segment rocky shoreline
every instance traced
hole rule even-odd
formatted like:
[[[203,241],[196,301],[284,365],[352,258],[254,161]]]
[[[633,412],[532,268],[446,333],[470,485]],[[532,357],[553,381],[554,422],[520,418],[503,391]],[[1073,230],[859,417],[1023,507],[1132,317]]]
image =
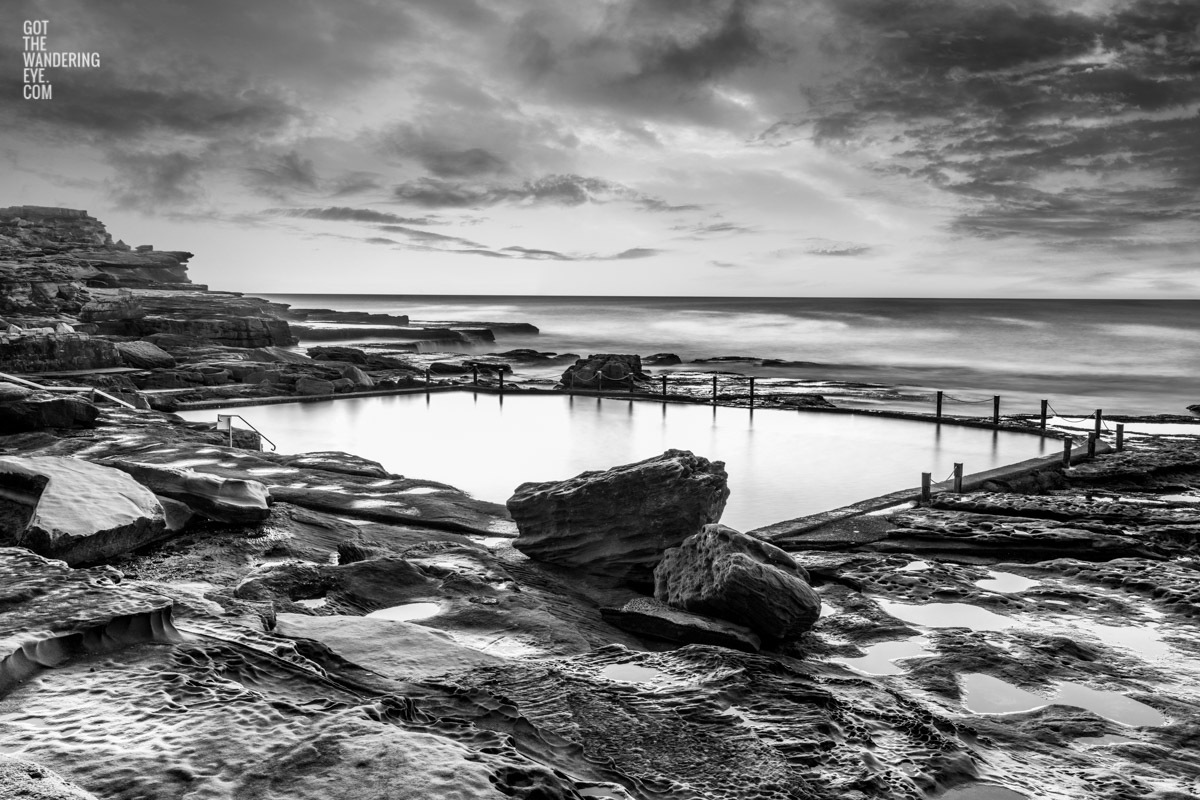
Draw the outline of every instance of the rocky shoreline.
[[[827,520],[765,540],[718,524],[728,491],[723,465],[684,451],[549,483],[516,485],[508,505],[481,502],[448,485],[399,475],[350,453],[263,453],[251,432],[228,433],[165,413],[183,402],[395,391],[427,385],[508,384],[528,364],[560,373],[565,389],[655,394],[654,357],[503,352],[452,364],[419,351],[421,342],[478,341],[503,329],[484,323],[415,324],[405,318],[295,309],[187,283],[187,253],[125,248],[82,211],[20,207],[0,211],[0,372],[20,372],[42,388],[0,383],[0,796],[51,798],[855,798],[1189,798],[1200,794],[1200,646],[1194,632],[1200,604],[1200,436],[1129,434],[1124,450],[983,485],[978,491]],[[323,325],[389,331],[380,346],[291,348]],[[763,392],[761,405],[829,407],[817,393]],[[680,397],[711,400],[707,374]],[[73,390],[90,385],[125,404]],[[731,389],[718,403],[746,402]]]

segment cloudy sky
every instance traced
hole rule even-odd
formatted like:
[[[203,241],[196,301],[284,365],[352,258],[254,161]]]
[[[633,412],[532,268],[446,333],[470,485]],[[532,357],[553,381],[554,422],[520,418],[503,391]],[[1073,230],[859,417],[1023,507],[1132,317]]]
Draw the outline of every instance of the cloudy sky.
[[[0,203],[85,207],[125,241],[194,251],[193,277],[214,287],[250,291],[620,295],[1200,297],[1200,2],[1193,0],[183,0],[4,0],[0,14]],[[22,100],[21,22],[47,19],[49,50],[100,52],[100,69],[50,69],[51,101]]]

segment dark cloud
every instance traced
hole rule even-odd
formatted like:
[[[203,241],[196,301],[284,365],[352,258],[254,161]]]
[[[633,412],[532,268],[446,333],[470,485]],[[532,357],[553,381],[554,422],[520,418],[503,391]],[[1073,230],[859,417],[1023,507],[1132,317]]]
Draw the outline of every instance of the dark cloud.
[[[822,256],[851,256],[867,254],[873,249],[869,246],[863,245],[843,245],[838,244],[817,247],[807,251],[808,254]]]
[[[118,177],[110,183],[110,194],[117,206],[144,211],[153,211],[190,204],[202,198],[201,180],[205,163],[203,158],[180,152],[156,153],[115,151],[109,154],[109,162],[116,168]]]
[[[1044,0],[995,3],[978,0],[847,0],[829,6],[841,21],[841,36],[831,48],[845,68],[837,79],[804,87],[812,110],[806,119],[781,121],[764,132],[756,142],[780,146],[802,138],[831,149],[887,153],[875,166],[878,171],[923,179],[968,202],[970,209],[951,226],[956,233],[987,238],[1024,237],[1053,246],[1122,246],[1127,237],[1145,237],[1193,219],[1200,204],[1200,58],[1200,4],[1158,0],[1137,0],[1111,12],[1081,13]]]
[[[320,191],[321,182],[312,160],[304,158],[294,151],[276,157],[268,166],[247,168],[247,179],[252,188],[266,195],[285,198],[295,193],[315,193]]]
[[[511,60],[535,89],[551,94],[557,101],[608,110],[621,126],[631,120],[680,119],[706,125],[741,127],[745,110],[719,91],[730,78],[770,62],[785,59],[792,49],[790,43],[772,31],[769,19],[759,19],[759,9],[778,5],[760,0],[699,0],[685,4],[663,0],[634,0],[607,5],[599,25],[580,24],[571,10],[543,6],[521,17],[513,27],[508,47]]]
[[[574,206],[590,203],[627,201],[649,210],[677,210],[693,208],[689,206],[672,206],[660,200],[648,197],[624,185],[598,178],[575,175],[550,175],[516,184],[481,184],[430,178],[425,178],[400,184],[393,189],[393,198],[399,201],[427,208],[461,208],[494,206],[502,203],[517,204],[549,204]]]
[[[269,209],[266,213],[278,215],[336,221],[394,224],[398,225],[427,224],[429,220],[422,218],[411,218],[373,209],[344,207],[327,207],[323,208],[279,209]]]
[[[386,232],[402,234],[411,240],[423,243],[429,243],[451,245],[458,245],[475,248],[482,247],[479,243],[463,238],[395,225],[384,225],[379,228]]]

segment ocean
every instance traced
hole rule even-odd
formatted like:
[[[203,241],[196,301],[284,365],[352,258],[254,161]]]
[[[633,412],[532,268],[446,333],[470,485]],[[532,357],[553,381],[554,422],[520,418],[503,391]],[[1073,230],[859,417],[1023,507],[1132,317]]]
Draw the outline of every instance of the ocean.
[[[541,329],[538,335],[499,334],[496,342],[463,350],[477,353],[525,348],[564,353],[676,353],[685,363],[672,369],[719,369],[763,377],[862,382],[905,390],[911,399],[870,401],[881,406],[931,405],[934,390],[947,392],[946,412],[966,415],[990,413],[990,396],[1001,395],[1004,413],[1036,413],[1043,398],[1064,415],[1086,414],[1099,407],[1107,414],[1187,414],[1186,406],[1200,403],[1200,300],[927,299],[483,296],[288,294],[258,295],[297,307],[405,314],[417,321],[529,322]],[[718,366],[686,362],[725,356],[777,359],[807,363],[773,368],[735,362]]]

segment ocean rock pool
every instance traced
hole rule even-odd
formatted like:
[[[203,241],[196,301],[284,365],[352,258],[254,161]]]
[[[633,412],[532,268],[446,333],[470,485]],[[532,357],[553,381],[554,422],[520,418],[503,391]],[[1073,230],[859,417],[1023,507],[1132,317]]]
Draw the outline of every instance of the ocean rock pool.
[[[948,477],[956,461],[970,474],[1060,451],[1058,442],[1024,434],[870,416],[739,408],[565,396],[498,395],[469,392],[436,393],[348,398],[327,401],[238,407],[234,409],[275,442],[280,452],[342,450],[379,461],[389,470],[411,477],[448,483],[486,501],[504,502],[521,482],[565,479],[583,472],[638,461],[677,447],[726,464],[731,494],[722,522],[742,531],[835,508],[881,494],[919,486],[921,472],[932,472],[935,483]],[[181,411],[181,416],[192,421],[215,421],[217,409]]]

